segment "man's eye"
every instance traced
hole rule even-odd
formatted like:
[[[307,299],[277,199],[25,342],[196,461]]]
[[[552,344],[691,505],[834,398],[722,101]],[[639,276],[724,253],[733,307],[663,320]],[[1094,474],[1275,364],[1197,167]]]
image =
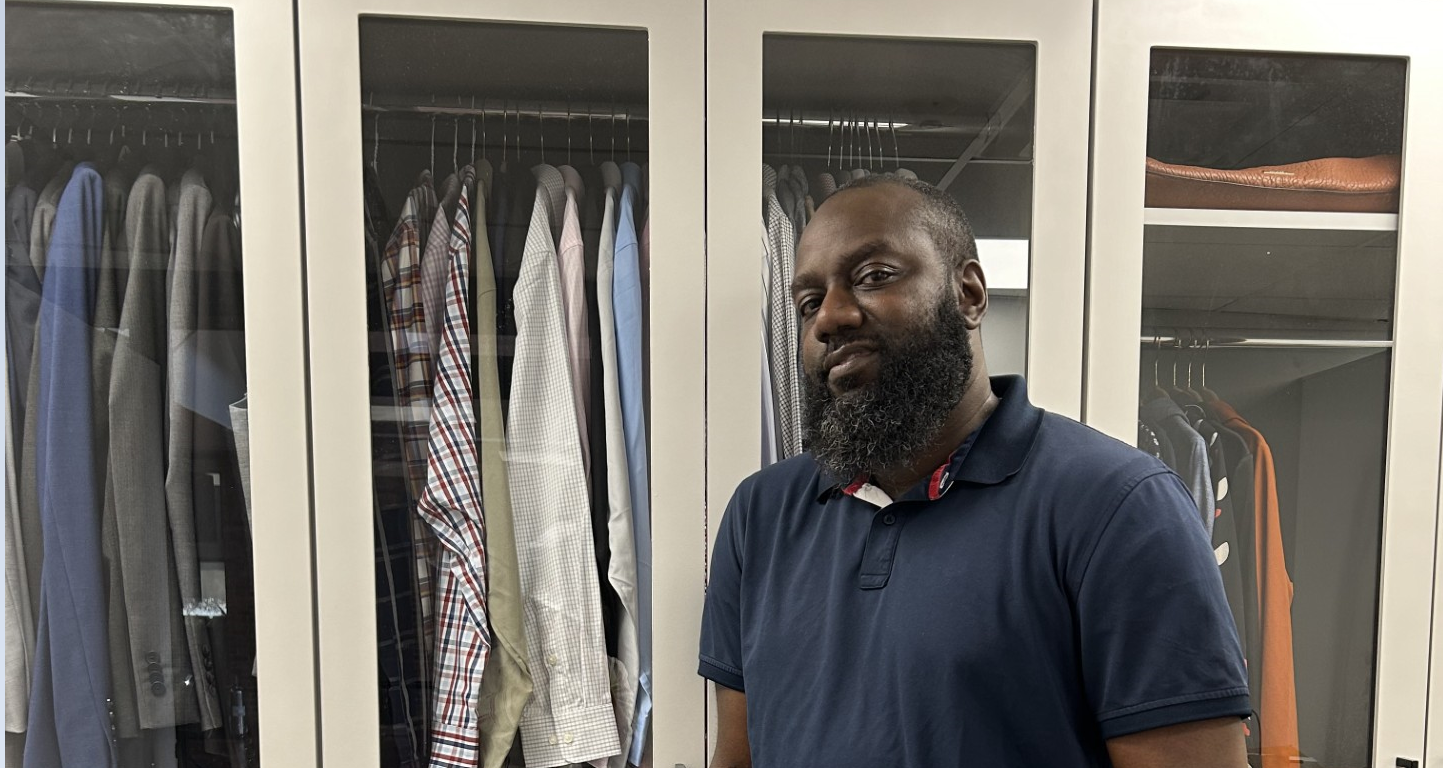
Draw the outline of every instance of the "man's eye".
[[[884,282],[892,277],[892,273],[887,270],[870,270],[862,275],[861,282],[866,283],[877,283]]]
[[[808,316],[815,313],[820,303],[816,298],[808,298],[800,301],[797,305],[797,309],[802,316]]]

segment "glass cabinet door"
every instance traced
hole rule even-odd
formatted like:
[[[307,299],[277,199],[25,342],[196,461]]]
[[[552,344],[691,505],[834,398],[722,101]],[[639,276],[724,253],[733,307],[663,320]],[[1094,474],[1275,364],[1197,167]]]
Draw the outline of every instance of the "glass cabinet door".
[[[283,2],[156,4],[37,2],[6,6],[7,251],[6,274],[6,765],[306,765],[315,745],[312,626],[299,217],[289,8]]]
[[[700,9],[641,4],[440,3],[322,2],[302,5],[299,21],[308,199],[309,270],[326,278],[310,285],[324,759],[356,766],[701,764],[701,690],[692,655],[702,596],[701,555],[692,545],[702,533],[702,191],[694,184],[702,159]]]
[[[882,172],[914,177],[952,193],[970,218],[990,295],[982,336],[990,373],[1027,373],[1031,397],[1051,410],[1078,417],[1081,403],[1083,242],[1085,229],[1090,9],[1084,4],[1009,4],[903,2],[882,7],[855,2],[711,3],[708,9],[708,360],[708,505],[709,543],[736,484],[765,465],[802,452],[803,376],[797,367],[798,323],[789,288],[797,241],[812,213],[837,187],[856,177]]]
[[[1427,665],[1428,590],[1418,587],[1432,570],[1438,436],[1415,431],[1419,421],[1437,431],[1441,356],[1429,340],[1443,315],[1418,281],[1439,279],[1421,243],[1431,241],[1433,222],[1407,216],[1414,202],[1417,132],[1437,123],[1417,111],[1419,49],[1394,25],[1350,25],[1347,35],[1309,36],[1290,20],[1318,21],[1313,8],[1287,3],[1164,8],[1113,1],[1100,6],[1095,139],[1087,419],[1159,458],[1183,476],[1212,541],[1248,666],[1254,716],[1245,723],[1250,764],[1267,767],[1305,763],[1335,768],[1393,765],[1396,759],[1421,759],[1426,689],[1417,673]]]
[[[982,332],[990,373],[1027,373],[1033,399],[1060,413],[1080,416],[1082,255],[1075,246],[1084,237],[1088,43],[1088,9],[954,6],[942,11],[930,3],[889,7],[884,14],[855,3],[748,3],[711,6],[708,24],[708,226],[710,252],[728,256],[709,260],[709,355],[727,364],[709,366],[709,508],[723,509],[736,483],[760,467],[801,453],[803,378],[796,358],[798,325],[789,286],[797,241],[812,213],[836,188],[857,177],[887,172],[917,178],[950,192],[967,212],[988,281],[989,311]]]

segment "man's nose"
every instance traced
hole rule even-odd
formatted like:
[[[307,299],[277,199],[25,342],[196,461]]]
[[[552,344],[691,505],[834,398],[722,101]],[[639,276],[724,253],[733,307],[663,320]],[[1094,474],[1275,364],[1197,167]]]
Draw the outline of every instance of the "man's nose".
[[[852,292],[844,287],[833,287],[828,289],[814,318],[813,331],[817,338],[824,341],[835,334],[848,332],[858,328],[862,320],[862,314]]]

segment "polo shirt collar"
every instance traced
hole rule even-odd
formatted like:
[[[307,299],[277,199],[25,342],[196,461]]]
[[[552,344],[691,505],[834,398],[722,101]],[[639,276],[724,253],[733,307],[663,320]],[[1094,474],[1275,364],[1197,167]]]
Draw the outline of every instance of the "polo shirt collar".
[[[999,398],[999,405],[978,431],[968,436],[945,462],[899,499],[938,499],[957,481],[983,485],[994,485],[1004,482],[1022,468],[1034,445],[1044,412],[1029,402],[1025,381],[1020,375],[990,377],[992,392]],[[864,476],[844,482],[820,470],[818,501],[838,491],[849,495],[868,480]]]

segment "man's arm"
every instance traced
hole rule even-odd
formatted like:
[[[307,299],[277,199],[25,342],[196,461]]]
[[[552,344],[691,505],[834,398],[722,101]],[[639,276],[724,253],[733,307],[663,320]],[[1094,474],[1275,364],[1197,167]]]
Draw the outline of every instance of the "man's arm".
[[[716,749],[709,768],[751,768],[752,764],[747,729],[746,694],[718,684],[714,684],[718,715],[718,740]]]
[[[1108,751],[1115,768],[1246,768],[1247,762],[1244,732],[1241,721],[1236,716],[1180,724],[1117,737],[1107,741]]]

